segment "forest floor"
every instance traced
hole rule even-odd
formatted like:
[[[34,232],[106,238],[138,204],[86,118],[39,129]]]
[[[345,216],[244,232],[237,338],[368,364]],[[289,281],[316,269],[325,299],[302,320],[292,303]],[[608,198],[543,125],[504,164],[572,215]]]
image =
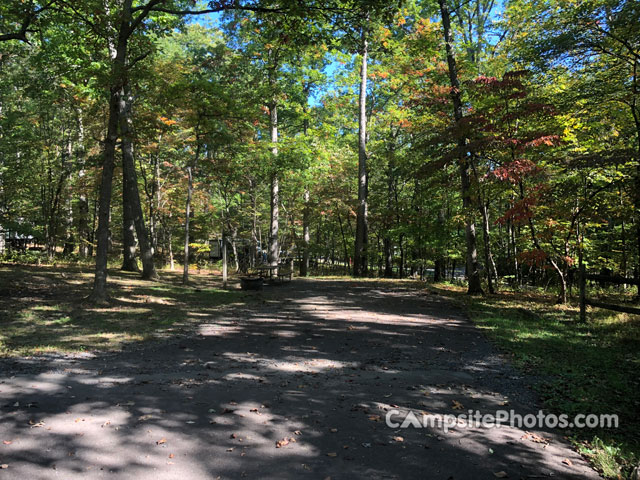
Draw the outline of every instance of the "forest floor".
[[[435,414],[459,414],[471,409],[487,413],[510,408],[520,414],[537,413],[539,399],[529,386],[533,379],[513,369],[453,300],[419,289],[416,282],[301,279],[255,292],[221,291],[213,278],[195,278],[195,288],[177,287],[178,275],[164,274],[161,283],[140,283],[134,276],[118,274],[112,279],[112,304],[98,309],[85,307],[77,300],[87,293],[88,274],[68,269],[4,267],[1,333],[6,357],[0,363],[0,479],[101,478],[161,479],[238,478],[432,478],[436,479],[529,478],[599,478],[560,432],[543,429],[456,427],[447,432],[434,428],[389,428],[384,421],[389,409]]]

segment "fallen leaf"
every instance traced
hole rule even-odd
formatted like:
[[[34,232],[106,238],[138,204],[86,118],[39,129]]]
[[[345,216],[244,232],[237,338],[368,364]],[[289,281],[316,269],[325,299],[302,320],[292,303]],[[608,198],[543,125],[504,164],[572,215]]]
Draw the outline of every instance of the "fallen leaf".
[[[8,441],[7,440],[3,441],[3,444],[5,445],[9,445],[13,442],[12,441]]]
[[[572,461],[567,458],[566,458],[562,460],[562,463],[567,464],[565,465],[571,466],[573,465]]]
[[[379,415],[371,415],[367,418],[371,421],[381,421],[381,416]]]
[[[337,457],[337,453],[333,452],[331,452],[326,454],[328,455],[326,456],[331,457]]]
[[[173,458],[176,456],[172,453],[170,454],[169,454],[168,458]]]
[[[166,442],[166,438],[162,437],[164,438],[162,438],[155,443],[158,445],[165,444]]]
[[[138,418],[139,421],[145,421],[150,419],[153,418],[153,415],[149,414],[145,415],[143,415]]]
[[[536,434],[531,432],[525,431],[525,434],[520,438],[523,439],[528,439],[532,442],[537,443],[549,444],[549,440]]]
[[[338,431],[338,429],[336,428],[331,428],[330,431],[332,433],[337,433]]]
[[[396,436],[392,438],[394,439],[393,440],[397,442],[404,442],[404,438],[400,436]]]
[[[459,402],[455,400],[453,400],[452,403],[452,408],[458,410],[463,410],[464,408],[464,406]]]
[[[9,468],[9,465],[7,464],[0,464],[0,469],[5,469]]]
[[[297,430],[293,432],[295,433],[293,434],[297,435],[301,435],[302,432],[299,430]]]
[[[285,438],[276,442],[276,448],[280,448],[289,444],[290,443],[289,439],[285,437]]]
[[[497,478],[507,478],[508,476],[508,474],[504,471],[500,471],[498,472],[494,472],[494,476]]]

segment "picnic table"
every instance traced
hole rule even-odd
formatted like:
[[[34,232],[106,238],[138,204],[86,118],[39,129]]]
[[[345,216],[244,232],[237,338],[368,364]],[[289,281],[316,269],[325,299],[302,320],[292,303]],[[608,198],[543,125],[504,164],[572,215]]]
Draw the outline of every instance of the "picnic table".
[[[255,269],[257,273],[261,278],[265,278],[272,279],[275,272],[279,267],[277,266],[279,265],[260,265],[255,268]]]
[[[255,268],[257,275],[262,278],[272,280],[275,278],[276,280],[283,281],[286,279],[290,281],[292,278],[293,272],[289,265],[283,264],[277,265],[260,265]]]

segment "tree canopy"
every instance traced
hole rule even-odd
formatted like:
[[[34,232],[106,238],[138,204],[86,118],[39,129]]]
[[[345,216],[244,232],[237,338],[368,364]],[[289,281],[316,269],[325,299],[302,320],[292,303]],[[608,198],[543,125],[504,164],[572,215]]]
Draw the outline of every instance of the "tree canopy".
[[[0,6],[0,223],[8,245],[18,247],[28,238],[49,257],[63,256],[97,265],[92,300],[106,299],[107,265],[124,257],[123,268],[137,270],[139,257],[145,278],[153,279],[157,268],[183,263],[187,283],[189,264],[217,257],[221,240],[229,247],[236,270],[265,260],[274,265],[293,259],[305,275],[313,271],[394,277],[469,278],[469,292],[494,291],[502,285],[543,285],[557,289],[559,301],[565,301],[580,256],[592,268],[637,277],[640,247],[640,5],[632,0],[565,1],[559,0],[358,2],[354,1],[180,1],[157,0],[15,1]]]

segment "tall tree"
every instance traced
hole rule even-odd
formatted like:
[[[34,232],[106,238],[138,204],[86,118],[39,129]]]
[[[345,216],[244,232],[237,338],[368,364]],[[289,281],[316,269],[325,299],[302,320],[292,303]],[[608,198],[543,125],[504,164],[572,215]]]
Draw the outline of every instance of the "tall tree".
[[[449,8],[445,0],[438,0],[441,14],[444,39],[451,91],[451,96],[453,107],[454,119],[457,125],[458,137],[459,172],[460,176],[462,197],[465,214],[466,264],[468,283],[468,294],[474,294],[483,293],[481,283],[477,257],[476,234],[474,216],[472,212],[473,207],[469,152],[466,138],[462,130],[461,125],[463,118],[463,111],[460,86],[452,38]]]

